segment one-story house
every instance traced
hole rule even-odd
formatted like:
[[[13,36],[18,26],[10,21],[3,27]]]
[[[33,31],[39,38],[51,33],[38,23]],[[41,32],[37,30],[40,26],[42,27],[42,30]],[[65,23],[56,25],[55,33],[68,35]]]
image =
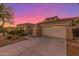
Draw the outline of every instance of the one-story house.
[[[36,34],[38,36],[43,36],[54,37],[59,38],[72,39],[73,38],[72,29],[76,24],[75,22],[78,20],[79,20],[79,17],[63,18],[58,18],[58,16],[55,16],[53,17],[44,18],[46,19],[42,22],[38,23],[33,27],[35,27],[36,25],[36,29],[33,30],[36,30],[37,28]],[[34,32],[34,34],[35,34],[35,33]]]

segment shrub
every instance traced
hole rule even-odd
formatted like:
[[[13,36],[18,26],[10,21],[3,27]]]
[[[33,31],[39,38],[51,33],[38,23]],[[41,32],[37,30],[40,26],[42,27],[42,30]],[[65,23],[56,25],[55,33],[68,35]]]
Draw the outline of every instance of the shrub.
[[[29,34],[25,33],[21,33],[20,36],[27,36]]]
[[[3,28],[0,27],[0,32],[3,32],[4,31]]]
[[[79,29],[77,28],[72,30],[73,34],[73,36],[78,37],[79,37]]]
[[[11,35],[7,36],[6,39],[9,39],[7,40],[12,39],[12,36]]]
[[[22,33],[23,32],[25,31],[17,29],[15,30],[8,31],[8,34],[17,35]]]

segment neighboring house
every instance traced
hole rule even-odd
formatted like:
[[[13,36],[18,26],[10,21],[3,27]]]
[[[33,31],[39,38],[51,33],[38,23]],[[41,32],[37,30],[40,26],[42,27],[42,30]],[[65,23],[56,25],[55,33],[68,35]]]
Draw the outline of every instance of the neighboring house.
[[[21,24],[17,25],[18,29],[24,30],[24,33],[31,34],[32,34],[33,26],[33,24],[29,23],[23,23],[25,24]]]
[[[36,25],[37,29],[37,31],[35,32],[37,32],[36,35],[37,33],[37,37],[38,35],[42,36],[55,37],[59,38],[72,39],[73,38],[72,35],[73,37],[72,32],[72,27],[75,26],[75,21],[79,20],[79,17],[65,18],[61,18],[61,19],[56,16],[55,17],[51,17],[45,18],[45,20],[44,21],[37,24],[36,23],[37,27]]]

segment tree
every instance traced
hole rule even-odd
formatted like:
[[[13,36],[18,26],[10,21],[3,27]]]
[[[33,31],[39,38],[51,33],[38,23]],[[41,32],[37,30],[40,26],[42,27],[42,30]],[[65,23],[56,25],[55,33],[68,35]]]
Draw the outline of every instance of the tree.
[[[11,23],[13,21],[11,21],[13,18],[13,12],[11,7],[6,4],[2,4],[4,3],[0,4],[0,19],[2,23],[0,27],[4,30],[3,33],[3,35],[5,35],[5,31],[4,24],[7,22]]]

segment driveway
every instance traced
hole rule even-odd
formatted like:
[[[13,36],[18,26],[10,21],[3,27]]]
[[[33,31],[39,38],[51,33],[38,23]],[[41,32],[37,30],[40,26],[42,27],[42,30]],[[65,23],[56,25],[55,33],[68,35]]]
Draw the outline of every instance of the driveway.
[[[5,56],[65,56],[66,54],[66,39],[54,38],[44,37],[40,37],[32,38],[30,37],[29,39],[24,41],[12,44],[7,46],[1,47],[0,48],[0,55]]]

